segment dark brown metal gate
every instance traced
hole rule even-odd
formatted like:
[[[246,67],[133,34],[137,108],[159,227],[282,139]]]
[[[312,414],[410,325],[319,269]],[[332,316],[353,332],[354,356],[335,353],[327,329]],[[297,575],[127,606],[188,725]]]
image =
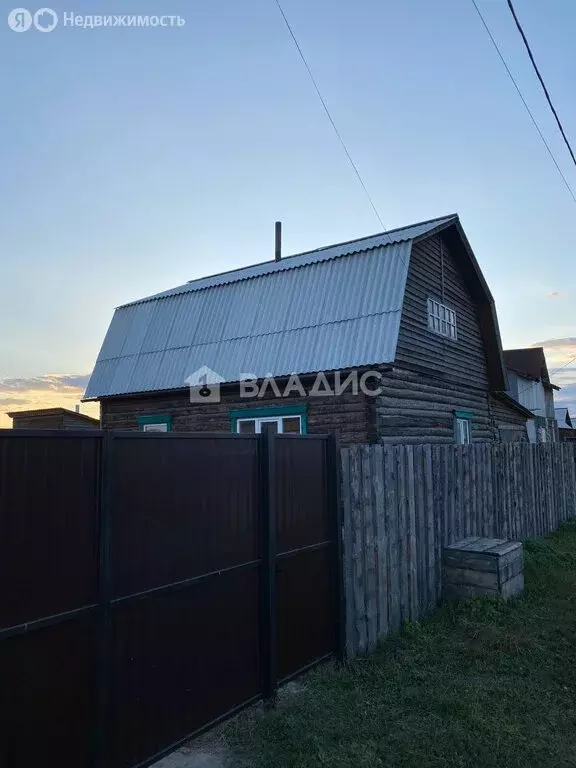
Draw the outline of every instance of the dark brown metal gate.
[[[330,655],[341,653],[343,635],[339,506],[337,496],[337,447],[332,437],[314,436],[96,432],[56,432],[0,431],[0,706],[1,710],[0,763],[4,768],[31,768],[56,758],[62,768],[130,768],[147,765],[186,738],[262,696],[272,697],[278,684]]]

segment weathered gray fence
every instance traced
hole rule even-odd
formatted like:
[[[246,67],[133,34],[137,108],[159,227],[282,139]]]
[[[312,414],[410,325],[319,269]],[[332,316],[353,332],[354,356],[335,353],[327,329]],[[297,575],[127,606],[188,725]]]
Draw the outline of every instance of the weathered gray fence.
[[[353,446],[342,450],[342,496],[344,507],[344,564],[347,610],[347,648],[350,655],[374,648],[379,638],[406,620],[419,619],[434,608],[441,595],[441,553],[444,546],[471,535],[516,539],[548,533],[576,513],[576,447],[567,443],[543,445],[501,444],[486,443],[468,446]]]

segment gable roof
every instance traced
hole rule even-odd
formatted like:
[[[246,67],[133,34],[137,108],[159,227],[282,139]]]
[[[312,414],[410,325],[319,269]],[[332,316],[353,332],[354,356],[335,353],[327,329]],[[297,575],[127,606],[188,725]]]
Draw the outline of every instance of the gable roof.
[[[557,422],[560,429],[573,429],[573,424],[569,412],[568,408],[555,408],[555,417]]]
[[[205,365],[229,383],[240,380],[242,374],[254,374],[257,378],[342,369],[394,362],[412,243],[448,228],[457,230],[461,244],[465,242],[469,267],[477,276],[476,283],[488,303],[493,301],[455,214],[415,225],[203,278],[117,308],[83,399],[184,388],[186,378]],[[501,370],[501,352],[497,324],[492,306],[495,342]]]
[[[506,367],[510,370],[523,377],[536,382],[541,381],[543,385],[550,388],[558,389],[560,388],[551,384],[550,380],[544,351],[543,347],[531,347],[511,350],[504,350],[503,354]]]

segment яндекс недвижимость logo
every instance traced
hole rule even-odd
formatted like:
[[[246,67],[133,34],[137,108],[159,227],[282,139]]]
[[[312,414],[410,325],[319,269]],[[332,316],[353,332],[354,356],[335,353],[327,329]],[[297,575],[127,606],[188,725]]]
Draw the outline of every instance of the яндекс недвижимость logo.
[[[184,28],[187,21],[179,15],[163,14],[80,14],[73,11],[61,11],[61,28],[88,30],[103,30],[111,28],[141,28],[145,29]],[[14,32],[25,32],[33,28],[40,32],[51,32],[59,25],[59,15],[53,9],[44,7],[39,9],[34,13],[24,8],[13,9],[8,15],[8,25]]]
[[[8,24],[11,29],[16,32],[27,32],[33,25],[39,32],[51,32],[58,25],[58,16],[56,12],[49,8],[41,8],[33,14],[28,10],[24,8],[16,8],[11,11],[8,16]]]

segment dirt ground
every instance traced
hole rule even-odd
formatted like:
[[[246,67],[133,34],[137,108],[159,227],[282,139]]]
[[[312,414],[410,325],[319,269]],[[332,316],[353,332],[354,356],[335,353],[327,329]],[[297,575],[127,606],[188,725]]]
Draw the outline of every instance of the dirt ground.
[[[241,758],[231,752],[229,747],[230,739],[226,738],[231,729],[247,726],[262,713],[263,709],[261,702],[202,736],[191,741],[167,757],[153,765],[152,768],[250,768],[250,761],[245,755]],[[278,691],[276,703],[277,708],[281,709],[306,689],[301,681],[292,681],[282,686]]]
[[[212,732],[191,742],[154,765],[153,768],[231,768],[238,765],[229,754],[227,749],[219,733]]]

